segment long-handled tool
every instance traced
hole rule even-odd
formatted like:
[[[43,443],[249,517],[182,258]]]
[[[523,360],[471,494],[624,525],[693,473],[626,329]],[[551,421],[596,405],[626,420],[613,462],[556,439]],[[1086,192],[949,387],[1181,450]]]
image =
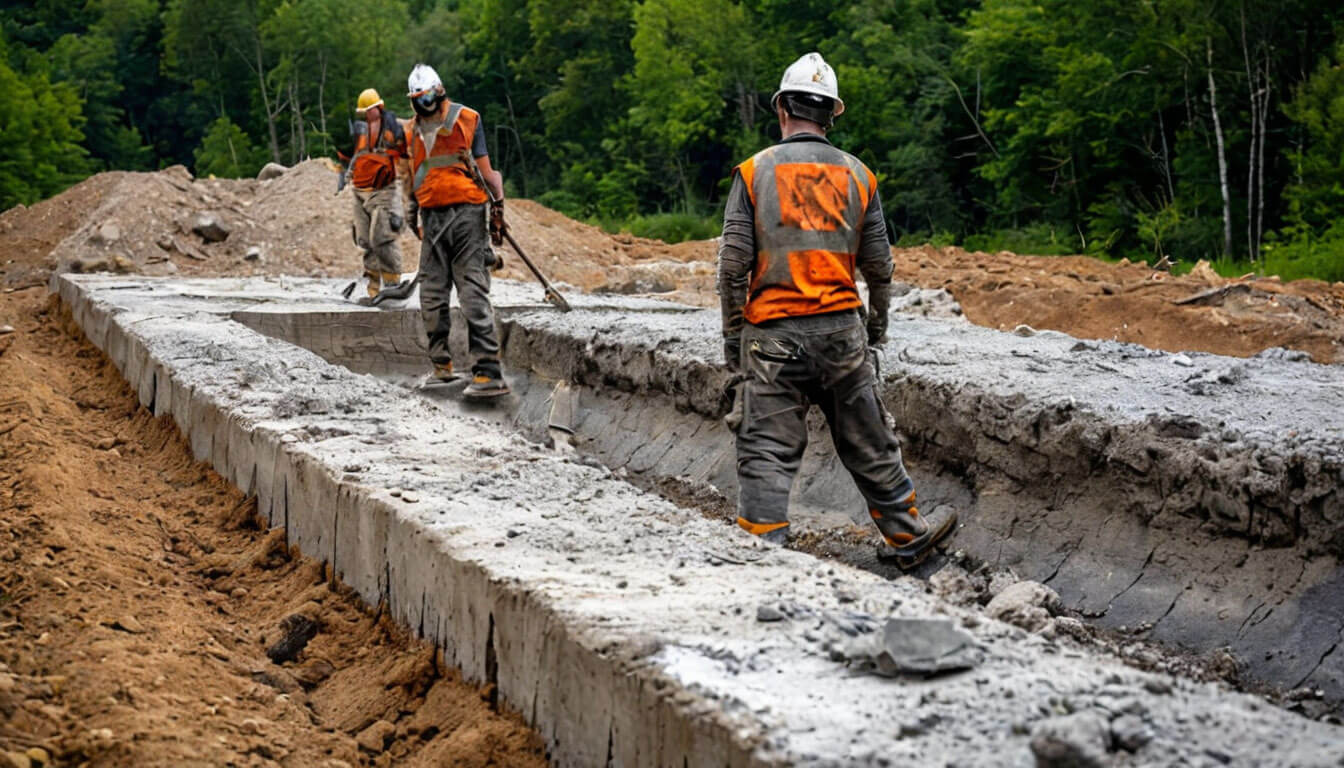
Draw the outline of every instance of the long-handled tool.
[[[569,312],[572,308],[567,301],[541,272],[513,237],[506,224],[502,226],[502,236],[514,249],[527,267],[543,286],[545,300],[565,312]],[[460,155],[460,159],[470,171],[475,182],[485,191],[489,198],[492,206],[500,204],[500,200],[485,181],[477,164],[469,151],[464,150]]]

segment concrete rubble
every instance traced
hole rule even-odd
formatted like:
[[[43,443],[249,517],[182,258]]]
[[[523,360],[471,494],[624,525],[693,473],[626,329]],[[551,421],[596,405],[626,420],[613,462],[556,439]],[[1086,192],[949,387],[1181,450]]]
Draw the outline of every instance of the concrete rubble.
[[[572,297],[576,311],[562,316],[541,307],[536,286],[496,285],[507,360],[518,379],[515,407],[504,415],[408,395],[391,381],[418,368],[411,313],[366,310],[334,300],[340,281],[238,279],[184,280],[61,275],[52,284],[90,340],[105,351],[149,409],[176,421],[196,455],[258,501],[260,512],[306,554],[326,560],[340,580],[434,643],[471,679],[496,683],[502,699],[538,728],[559,765],[893,765],[934,756],[948,765],[1032,766],[1056,754],[1135,765],[1338,765],[1344,758],[1344,729],[1301,718],[1224,687],[1144,672],[938,599],[917,579],[898,580],[761,543],[731,526],[622,482],[620,472],[662,474],[727,485],[722,429],[714,313],[619,297]],[[1298,580],[1266,590],[1284,613],[1305,612],[1304,584],[1327,585],[1339,544],[1341,442],[1327,409],[1340,403],[1338,378],[1301,361],[1234,361],[1192,354],[1193,368],[1153,365],[1159,353],[1040,334],[1018,337],[914,318],[896,323],[882,356],[885,400],[919,452],[929,455],[930,488],[959,460],[973,508],[957,546],[995,547],[1029,579],[1043,550],[1061,555],[1049,582],[1067,606],[1095,601],[1096,562],[1067,566],[1070,558],[1139,563],[1118,577],[1137,584],[1158,570],[1188,567],[1156,540],[1173,532],[1223,558],[1238,548],[1245,567],[1260,568],[1284,551],[1298,557]],[[936,676],[863,674],[846,653],[856,641],[907,621],[934,618],[973,642],[977,666]],[[544,438],[557,383],[579,392],[569,451],[522,440],[501,421]],[[1206,385],[1222,392],[1257,391],[1256,413],[1196,391]],[[1112,495],[1106,515],[1062,525],[1103,491]],[[1128,589],[1133,603],[1159,600],[1174,579],[1166,571],[1157,590]],[[1047,480],[1062,490],[1039,510],[1029,485]],[[821,481],[798,493],[804,514],[826,495]],[[1239,503],[1255,513],[1245,526],[1232,524]],[[1237,575],[1205,569],[1226,588]],[[1273,394],[1292,375],[1295,396]],[[1075,544],[1051,551],[1052,536]],[[831,501],[845,496],[832,478]],[[835,521],[803,515],[821,528]]]

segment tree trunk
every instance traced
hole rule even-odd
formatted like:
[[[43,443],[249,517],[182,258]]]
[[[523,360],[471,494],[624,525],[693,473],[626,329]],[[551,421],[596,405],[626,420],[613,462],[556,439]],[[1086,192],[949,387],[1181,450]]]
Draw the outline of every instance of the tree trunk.
[[[1224,256],[1230,257],[1232,253],[1232,244],[1230,202],[1227,165],[1224,138],[1216,102],[1216,85],[1212,67],[1212,47],[1211,38],[1206,38],[1207,68],[1211,112],[1214,125],[1219,167],[1220,190],[1223,204]]]
[[[323,139],[323,156],[329,154],[330,148],[330,140],[327,130],[325,107],[325,82],[327,75],[327,60],[325,52],[320,55],[320,65],[321,73],[318,92],[320,129]]]
[[[275,123],[276,112],[272,110],[268,91],[265,79],[265,75],[260,38],[255,39],[255,58],[256,64],[255,71],[258,77],[260,90],[263,101],[263,107],[266,114],[272,160],[278,164],[281,160],[277,130]]]
[[[1249,258],[1253,263],[1257,258],[1257,240],[1255,230],[1255,218],[1257,155],[1261,127],[1260,122],[1261,111],[1259,105],[1260,99],[1259,76],[1260,69],[1257,61],[1254,73],[1252,72],[1251,53],[1247,38],[1245,3],[1243,0],[1240,8],[1241,38],[1249,99],[1251,123],[1247,172],[1247,211],[1247,246]]]

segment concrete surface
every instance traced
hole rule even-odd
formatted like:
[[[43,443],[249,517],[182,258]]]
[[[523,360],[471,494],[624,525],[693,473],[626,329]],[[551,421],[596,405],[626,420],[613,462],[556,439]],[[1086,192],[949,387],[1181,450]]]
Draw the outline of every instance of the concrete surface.
[[[1082,711],[1121,734],[1146,725],[1154,738],[1109,741],[1117,765],[1338,765],[1344,758],[1344,731],[1278,710],[1220,687],[1150,674],[938,601],[915,579],[891,580],[797,552],[765,546],[732,527],[634,488],[591,457],[546,449],[502,430],[497,416],[411,397],[383,380],[353,372],[231,319],[234,312],[335,312],[334,283],[311,280],[163,280],[64,275],[52,284],[90,339],[109,355],[147,406],[177,421],[197,455],[258,500],[263,514],[307,554],[327,560],[342,580],[436,643],[470,679],[496,681],[502,698],[539,728],[559,765],[895,765],[915,759],[949,765],[1034,765],[1031,732],[1069,733],[1046,721]],[[715,340],[706,314],[595,300],[566,316],[525,305],[536,289],[496,287],[510,362],[529,360],[533,378],[564,379],[600,392],[649,393],[703,418],[716,411]],[[860,675],[846,663],[848,648],[895,616],[955,618],[984,650],[979,668],[931,680]],[[991,383],[965,384],[940,355],[967,354],[937,327],[894,323],[893,335],[923,333],[933,356],[917,359],[889,346],[887,394],[927,391],[979,409],[1003,396]],[[1025,349],[1046,371],[1019,389],[1054,383],[1049,371],[1071,341],[1038,337],[1008,344],[986,337],[1001,353],[984,366],[1011,361],[1011,348]],[[1319,540],[1339,498],[1322,487],[1317,472],[1292,495],[1316,509],[1293,538]],[[1294,444],[1321,471],[1338,471],[1330,457],[1306,453],[1330,441],[1302,438]],[[1113,391],[1105,414],[1134,415]],[[757,621],[762,606],[779,606],[785,621]],[[1011,459],[988,455],[993,471],[1011,476]],[[938,433],[916,431],[917,445],[938,445]],[[1070,481],[1078,470],[1061,461],[1057,477]],[[1048,420],[1023,438],[1052,433]],[[1072,422],[1088,411],[1075,397]],[[923,386],[895,385],[902,376]]]

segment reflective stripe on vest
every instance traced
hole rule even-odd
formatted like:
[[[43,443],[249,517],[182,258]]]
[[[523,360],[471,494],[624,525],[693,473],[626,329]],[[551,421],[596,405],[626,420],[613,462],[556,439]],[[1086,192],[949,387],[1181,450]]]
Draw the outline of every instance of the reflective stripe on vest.
[[[465,167],[454,155],[432,155],[432,149],[426,144],[426,156],[415,172],[412,189],[417,190],[421,187],[431,169],[456,165],[462,166],[465,172]],[[443,124],[436,132],[435,147],[439,140],[447,137],[454,128],[464,106],[459,103],[455,103],[450,106]],[[423,136],[419,134],[419,128],[418,123],[415,128],[418,138],[424,144]],[[469,143],[472,137],[468,137]]]
[[[863,221],[874,190],[875,178],[859,160],[825,142],[802,141],[779,144],[763,151],[739,167],[755,210],[756,264],[751,277],[745,318],[754,324],[779,317],[837,311],[862,305],[854,279],[854,267],[861,241]]]

